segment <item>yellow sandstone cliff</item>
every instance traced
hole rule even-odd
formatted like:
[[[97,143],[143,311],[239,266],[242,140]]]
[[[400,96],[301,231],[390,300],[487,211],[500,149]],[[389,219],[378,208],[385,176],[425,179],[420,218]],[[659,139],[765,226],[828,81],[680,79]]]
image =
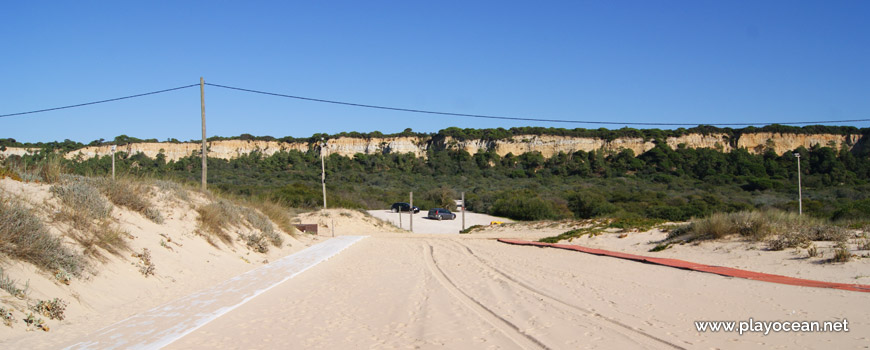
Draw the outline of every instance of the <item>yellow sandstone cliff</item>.
[[[471,154],[491,150],[502,157],[510,153],[518,155],[528,152],[540,152],[546,159],[561,152],[570,153],[582,150],[588,152],[602,150],[608,153],[616,153],[628,148],[639,155],[655,147],[654,141],[637,138],[618,138],[611,140],[596,138],[547,135],[518,135],[504,140],[458,140],[448,137],[436,145],[430,137],[391,137],[366,139],[343,137],[327,140],[326,153],[350,157],[358,153],[365,154],[411,153],[418,157],[425,157],[428,149],[462,149]],[[759,132],[742,134],[734,143],[727,134],[689,134],[677,137],[670,137],[665,140],[673,150],[679,147],[715,149],[724,152],[730,152],[734,147],[747,149],[751,153],[761,153],[770,148],[780,155],[802,146],[808,148],[818,145],[839,149],[845,145],[850,150],[862,141],[862,134],[841,135],[831,134],[793,134]],[[268,156],[280,151],[295,150],[305,152],[318,145],[301,142],[256,141],[250,140],[223,140],[208,142],[209,156],[214,158],[231,159],[255,152]],[[198,155],[201,150],[201,143],[133,143],[118,147],[117,152],[124,152],[130,155],[141,153],[150,158],[163,154],[167,161],[176,160],[191,155]],[[86,159],[111,154],[111,145],[87,147],[64,154],[67,159]],[[0,153],[0,157],[26,154],[28,149],[11,147]]]

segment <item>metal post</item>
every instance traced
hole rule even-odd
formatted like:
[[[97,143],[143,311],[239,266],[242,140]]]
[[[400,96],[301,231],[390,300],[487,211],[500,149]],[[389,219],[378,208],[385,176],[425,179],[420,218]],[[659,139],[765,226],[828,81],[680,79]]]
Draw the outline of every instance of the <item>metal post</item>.
[[[321,138],[322,143],[321,147],[321,151],[322,175],[322,181],[323,203],[323,209],[327,209],[326,193],[325,186],[325,169],[324,154],[326,146],[326,142],[323,142],[323,138]]]
[[[402,223],[401,206],[398,211],[397,210],[399,221],[399,228],[402,228]],[[412,207],[410,210],[413,211]]]
[[[798,178],[799,200],[799,215],[802,216],[802,201],[801,180],[800,159],[800,153],[794,153],[795,156],[797,160],[798,172]]]
[[[461,204],[462,224],[462,229],[464,232],[465,228],[465,201],[464,192],[461,192]]]
[[[409,204],[410,208],[409,212],[410,216],[410,224],[409,222],[410,227],[410,231],[413,232],[413,217],[414,213],[413,208],[413,192],[410,192],[409,194],[410,198],[410,202]]]
[[[115,157],[116,145],[112,145],[111,149],[112,153],[112,179],[114,182],[115,178]]]
[[[200,82],[201,94],[201,108],[202,130],[202,178],[201,183],[202,191],[207,191],[207,161],[206,128],[205,106],[204,101],[204,80],[201,76]]]

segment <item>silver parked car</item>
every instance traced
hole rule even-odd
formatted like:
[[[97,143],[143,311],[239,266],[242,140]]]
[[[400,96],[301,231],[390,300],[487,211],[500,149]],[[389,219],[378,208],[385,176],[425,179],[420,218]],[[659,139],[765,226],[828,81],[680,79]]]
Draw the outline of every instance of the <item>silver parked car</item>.
[[[456,214],[449,211],[449,210],[441,208],[434,208],[429,210],[427,217],[430,219],[442,220],[445,219],[453,220],[456,218]]]

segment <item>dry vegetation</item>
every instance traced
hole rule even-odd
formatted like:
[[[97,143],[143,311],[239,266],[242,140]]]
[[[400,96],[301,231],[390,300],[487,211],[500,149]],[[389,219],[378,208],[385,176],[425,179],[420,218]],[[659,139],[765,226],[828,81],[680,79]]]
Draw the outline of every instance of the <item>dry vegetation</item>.
[[[714,240],[734,236],[738,236],[753,242],[763,242],[769,250],[777,251],[792,248],[806,249],[808,258],[824,255],[813,242],[825,241],[834,243],[833,256],[828,262],[846,262],[851,260],[852,253],[849,249],[849,240],[855,235],[843,227],[831,224],[825,220],[776,210],[766,211],[746,211],[731,213],[717,213],[705,218],[696,220],[672,230],[664,241],[652,251],[663,250],[672,244],[704,240]],[[861,242],[858,242],[857,249],[862,250]]]
[[[144,277],[156,275],[156,265],[148,248],[131,248],[133,236],[125,231],[119,210],[127,209],[138,214],[157,225],[164,225],[174,214],[160,210],[194,209],[199,215],[199,230],[214,245],[213,239],[221,240],[228,247],[240,242],[257,252],[266,253],[271,246],[281,247],[285,242],[284,233],[295,235],[291,211],[272,202],[254,202],[219,194],[203,193],[171,181],[122,177],[114,179],[63,174],[62,162],[48,158],[39,163],[15,169],[0,166],[0,179],[8,178],[15,181],[45,184],[43,199],[35,199],[0,190],[0,263],[22,261],[33,265],[44,273],[43,277],[61,285],[70,285],[74,279],[89,278],[85,274],[97,273],[97,269],[91,268],[109,260],[107,254],[130,260]],[[0,290],[21,301],[12,304],[8,298],[0,302],[0,320],[9,327],[22,319],[28,330],[50,330],[46,320],[64,320],[67,302],[59,298],[40,300],[31,297],[30,283],[14,279],[0,266]],[[160,244],[171,251],[170,243],[182,246],[161,232]]]
[[[86,259],[74,251],[63,245],[61,238],[51,234],[40,218],[17,197],[0,198],[0,254],[14,259],[28,262],[45,271],[62,270],[79,277],[86,264]]]
[[[90,184],[88,178],[80,177],[70,177],[54,185],[49,189],[59,200],[61,205],[56,209],[53,217],[56,221],[64,223],[67,227],[66,234],[78,242],[83,247],[86,255],[99,258],[103,256],[100,249],[118,256],[129,248],[125,238],[126,232],[122,231],[110,215],[113,207],[100,192],[98,188]]]
[[[249,233],[238,232],[238,237],[250,247],[261,253],[267,253],[270,245],[279,247],[283,244],[284,240],[280,232],[276,230],[273,222],[278,222],[281,229],[292,234],[295,230],[291,223],[291,217],[279,206],[273,203],[261,202],[255,205],[258,209],[237,204],[225,199],[218,199],[207,204],[197,207],[196,211],[199,213],[198,221],[207,238],[211,242],[211,238],[215,237],[226,244],[232,242],[233,238],[230,232],[233,227],[243,226],[254,231]]]

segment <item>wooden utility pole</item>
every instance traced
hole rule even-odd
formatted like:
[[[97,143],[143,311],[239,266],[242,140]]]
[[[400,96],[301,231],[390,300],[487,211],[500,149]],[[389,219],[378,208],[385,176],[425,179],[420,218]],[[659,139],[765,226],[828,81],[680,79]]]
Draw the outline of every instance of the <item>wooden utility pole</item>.
[[[114,182],[115,178],[115,157],[116,145],[112,145],[111,147],[112,155],[112,179]]]
[[[461,195],[461,204],[462,224],[462,230],[465,230],[465,199],[464,192],[462,192]]]
[[[797,160],[798,175],[799,203],[799,216],[802,216],[802,200],[801,185],[801,181],[800,160],[800,153],[795,152],[794,155]]]
[[[322,175],[322,181],[323,203],[323,209],[327,209],[327,201],[325,185],[325,170],[324,153],[326,148],[326,144],[323,140],[323,138],[321,138],[321,142],[322,142],[320,151],[321,155]]]
[[[207,152],[206,129],[205,104],[204,103],[204,80],[201,76],[200,82],[201,94],[201,107],[202,129],[202,184],[202,191],[207,191]]]
[[[409,202],[410,208],[409,212],[410,214],[410,224],[409,222],[410,227],[410,231],[413,232],[413,213],[414,215],[413,206],[413,192],[411,192],[409,193],[410,197],[410,204]]]

